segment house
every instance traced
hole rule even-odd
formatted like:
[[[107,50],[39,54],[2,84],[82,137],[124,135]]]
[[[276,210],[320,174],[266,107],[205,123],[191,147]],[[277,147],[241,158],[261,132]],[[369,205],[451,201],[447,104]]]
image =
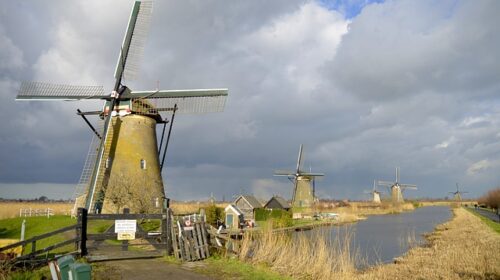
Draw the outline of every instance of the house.
[[[243,222],[244,222],[243,218],[243,214],[235,205],[229,204],[225,209],[225,222],[226,228],[231,229],[238,229]]]
[[[255,220],[255,210],[261,208],[263,208],[261,203],[253,196],[249,195],[241,195],[234,201],[234,205],[242,212],[244,216],[244,220],[248,221],[249,220]]]
[[[291,206],[284,198],[277,196],[273,196],[264,206],[264,208],[273,210],[274,209],[279,209],[288,211],[291,207]]]

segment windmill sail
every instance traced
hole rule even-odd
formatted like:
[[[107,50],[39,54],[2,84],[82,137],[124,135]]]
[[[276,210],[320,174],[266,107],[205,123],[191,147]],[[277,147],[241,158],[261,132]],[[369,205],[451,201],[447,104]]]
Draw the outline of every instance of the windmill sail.
[[[16,100],[73,100],[96,99],[103,99],[108,97],[105,93],[103,86],[83,86],[59,84],[55,84],[40,82],[22,82],[18,95],[16,96]]]
[[[114,76],[119,83],[122,79],[131,80],[136,79],[138,74],[144,51],[144,47],[150,25],[152,12],[152,2],[148,1],[144,1],[142,2],[136,1],[132,10],[118,60]]]
[[[220,112],[223,111],[228,93],[228,89],[195,89],[193,90],[172,90],[150,91],[133,91],[128,94],[124,94],[122,98],[140,99],[147,100],[150,104],[154,104],[155,106],[148,108],[147,114],[155,114],[162,111],[172,111],[176,103],[178,108],[176,112],[183,114],[188,113],[192,114],[199,113]],[[136,110],[141,112],[141,107]]]

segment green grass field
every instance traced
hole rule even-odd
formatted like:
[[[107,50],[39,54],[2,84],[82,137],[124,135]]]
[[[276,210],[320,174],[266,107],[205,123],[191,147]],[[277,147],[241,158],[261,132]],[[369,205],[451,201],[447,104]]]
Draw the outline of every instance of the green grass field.
[[[206,275],[221,279],[238,279],[247,280],[260,279],[278,280],[293,279],[281,275],[264,266],[250,264],[237,260],[238,259],[223,258],[216,256],[212,256],[204,261],[209,265],[195,270]]]
[[[25,240],[33,237],[53,231],[58,229],[76,224],[77,220],[68,216],[53,216],[49,218],[45,217],[39,217],[13,218],[0,220],[0,239],[20,239],[21,229],[23,220],[26,220]],[[45,238],[36,242],[36,248],[40,249],[75,237],[75,233],[74,229],[69,231]],[[90,221],[88,225],[88,233],[100,233],[105,231],[113,223],[113,221]],[[62,253],[74,251],[75,249],[74,245],[70,244],[56,249],[50,253]],[[24,252],[30,252],[31,248],[31,243],[25,247]]]

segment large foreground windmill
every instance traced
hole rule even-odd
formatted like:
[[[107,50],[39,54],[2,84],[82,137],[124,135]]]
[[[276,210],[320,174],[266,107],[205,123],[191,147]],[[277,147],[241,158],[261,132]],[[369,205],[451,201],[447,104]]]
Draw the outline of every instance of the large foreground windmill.
[[[275,171],[273,176],[286,176],[289,180],[293,182],[294,186],[292,201],[292,207],[302,207],[307,208],[311,207],[315,199],[315,190],[311,184],[312,182],[314,186],[315,177],[324,176],[324,173],[319,173],[305,172],[301,170],[303,150],[303,146],[301,143],[298,157],[296,171]]]
[[[374,180],[373,185],[373,189],[370,191],[366,191],[364,192],[372,195],[372,202],[377,203],[381,203],[380,193],[376,188],[376,180]]]
[[[396,181],[394,182],[382,181],[378,181],[378,185],[390,187],[391,198],[392,202],[396,204],[405,202],[404,201],[402,191],[406,189],[417,189],[417,185],[405,184],[401,184],[400,181],[399,167],[396,167]]]
[[[51,84],[35,82],[23,82],[16,100],[104,100],[104,105],[101,110],[89,112],[78,112],[92,129],[94,136],[77,190],[75,207],[85,207],[91,212],[114,212],[126,206],[134,212],[144,211],[144,207],[159,201],[165,197],[161,171],[165,157],[166,145],[162,148],[165,129],[163,129],[161,144],[158,148],[156,132],[156,124],[167,124],[160,114],[162,112],[172,112],[171,126],[175,113],[194,113],[219,112],[223,110],[228,89],[163,90],[143,91],[134,91],[128,88],[124,82],[133,79],[137,72],[149,26],[153,3],[136,1],[133,7],[120,51],[114,76],[115,80],[112,92],[106,94],[102,86],[78,86]],[[86,119],[88,115],[99,116],[97,129]]]
[[[449,193],[454,195],[454,200],[459,201],[463,200],[462,199],[462,198],[461,194],[468,193],[466,192],[459,191],[459,186],[457,182],[456,184],[456,191],[454,192],[449,192]]]

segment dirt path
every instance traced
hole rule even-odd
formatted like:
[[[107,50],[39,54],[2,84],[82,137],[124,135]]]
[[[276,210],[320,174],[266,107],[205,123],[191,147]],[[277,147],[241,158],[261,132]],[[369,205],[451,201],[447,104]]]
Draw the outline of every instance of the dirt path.
[[[165,279],[184,279],[188,280],[207,279],[211,279],[211,278],[183,268],[181,266],[167,263],[161,259],[139,259],[137,260],[129,260],[111,261],[95,263],[92,264],[93,268],[93,279],[106,280],[115,280],[119,279],[130,280]]]

